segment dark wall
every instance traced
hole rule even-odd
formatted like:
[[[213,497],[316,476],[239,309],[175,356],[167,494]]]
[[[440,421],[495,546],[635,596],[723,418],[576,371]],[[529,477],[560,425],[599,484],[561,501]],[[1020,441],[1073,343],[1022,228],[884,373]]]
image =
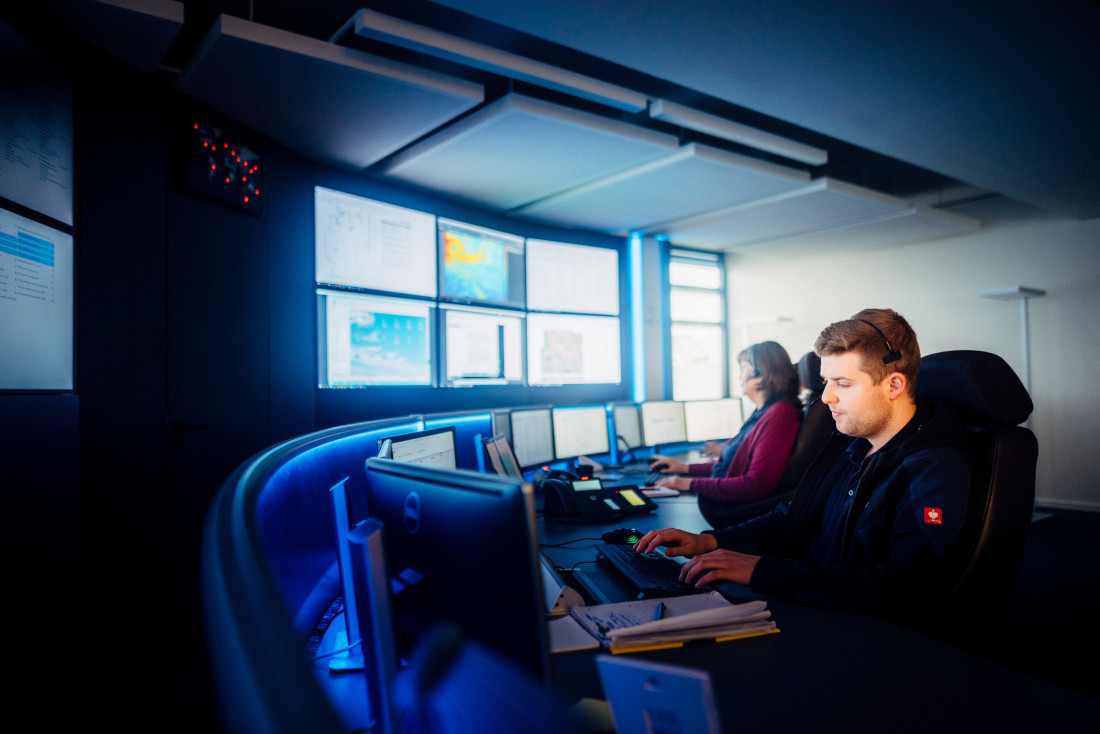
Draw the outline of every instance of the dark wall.
[[[201,691],[182,709],[192,686],[206,686],[199,615],[199,552],[204,511],[224,478],[250,455],[281,440],[332,425],[382,417],[512,405],[585,403],[629,398],[629,385],[545,388],[319,390],[317,386],[313,243],[313,186],[321,185],[527,236],[620,247],[621,239],[515,223],[424,192],[406,190],[317,164],[181,95],[173,87],[86,48],[76,57],[32,28],[19,30],[57,57],[74,78],[77,278],[77,395],[0,396],[0,464],[4,469],[5,539],[26,576],[52,592],[59,572],[81,571],[79,628],[83,639],[104,655],[115,655],[120,617],[125,618],[127,640],[149,639],[157,663],[149,692],[198,728],[209,723]],[[187,188],[184,173],[184,141],[192,122],[214,123],[260,152],[264,173],[264,206],[261,214],[245,213]],[[624,313],[627,303],[624,279],[621,288]]]

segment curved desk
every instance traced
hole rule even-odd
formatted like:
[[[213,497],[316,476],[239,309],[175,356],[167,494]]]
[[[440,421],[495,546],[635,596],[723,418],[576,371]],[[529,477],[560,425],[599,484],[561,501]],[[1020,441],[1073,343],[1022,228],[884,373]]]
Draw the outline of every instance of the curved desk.
[[[215,681],[227,731],[339,732],[348,730],[346,710],[361,710],[366,686],[361,674],[346,674],[326,680],[311,670],[305,652],[311,626],[340,592],[332,573],[336,556],[329,487],[347,477],[364,482],[363,461],[376,453],[376,438],[415,429],[415,421],[406,418],[333,428],[284,442],[248,459],[224,484],[209,510],[203,553],[203,603]],[[764,637],[634,654],[650,659],[701,668],[711,675],[723,728],[732,732],[813,730],[818,731],[949,731],[1092,730],[1100,719],[1100,702],[1001,666],[884,620],[768,600],[781,633]],[[546,548],[628,524],[644,529],[669,525],[697,531],[705,526],[691,495],[659,500],[656,514],[601,526],[571,525],[540,517],[539,528],[545,554],[563,567],[594,559],[593,540]],[[566,700],[603,696],[592,651],[554,655],[552,685]],[[602,583],[614,594],[617,582],[608,576]],[[734,598],[745,598],[745,589],[729,588]]]
[[[723,731],[739,733],[800,731],[879,732],[1081,731],[1094,729],[1100,721],[1100,701],[996,664],[933,638],[881,619],[767,598],[780,634],[721,643],[703,642],[672,649],[630,653],[650,660],[705,669],[710,674]],[[592,651],[555,654],[553,671],[556,687],[573,698],[603,696]],[[694,531],[707,527],[690,496],[657,500],[661,507],[651,518],[634,519],[628,524],[642,530],[673,525]],[[570,525],[544,518],[539,525],[544,546],[595,535],[626,523],[597,526]],[[577,541],[565,547],[544,548],[545,555],[564,568],[594,558],[592,545]],[[629,599],[629,592],[611,573],[585,566],[613,601]],[[736,585],[724,584],[720,589],[735,602],[761,598]]]

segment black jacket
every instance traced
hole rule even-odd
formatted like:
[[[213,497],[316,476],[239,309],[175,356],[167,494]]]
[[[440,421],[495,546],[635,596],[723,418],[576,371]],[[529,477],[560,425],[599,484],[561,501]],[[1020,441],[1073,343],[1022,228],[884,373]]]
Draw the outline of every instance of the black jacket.
[[[885,447],[868,458],[843,528],[840,563],[827,564],[808,561],[807,556],[832,489],[844,477],[847,449],[859,440],[835,433],[803,477],[792,500],[769,513],[732,528],[712,531],[720,547],[762,556],[751,577],[751,590],[761,594],[879,614],[912,623],[933,612],[947,594],[955,569],[954,547],[964,527],[970,482],[975,470],[968,448],[966,431],[952,409],[920,400],[914,418]]]

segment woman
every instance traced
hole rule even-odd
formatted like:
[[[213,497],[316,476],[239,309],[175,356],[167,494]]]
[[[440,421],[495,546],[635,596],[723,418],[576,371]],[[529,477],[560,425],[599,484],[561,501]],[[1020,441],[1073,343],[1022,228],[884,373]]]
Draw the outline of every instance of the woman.
[[[802,411],[799,401],[800,379],[784,348],[772,340],[749,346],[739,354],[742,392],[756,407],[737,435],[725,442],[718,460],[688,465],[665,457],[658,457],[651,469],[665,473],[690,475],[663,477],[655,485],[699,494],[700,507],[708,518],[723,508],[764,498],[775,489],[785,471],[800,424]]]

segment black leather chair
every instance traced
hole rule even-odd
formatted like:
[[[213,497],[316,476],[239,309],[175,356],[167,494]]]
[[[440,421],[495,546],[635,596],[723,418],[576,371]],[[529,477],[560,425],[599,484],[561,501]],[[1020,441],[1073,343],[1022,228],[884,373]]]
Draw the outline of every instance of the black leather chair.
[[[960,413],[973,439],[973,450],[979,469],[972,483],[966,525],[956,547],[957,571],[949,596],[948,614],[937,630],[944,637],[987,635],[1000,631],[1007,622],[1034,506],[1037,442],[1032,432],[1021,425],[1033,411],[1033,402],[1016,374],[1000,356],[980,351],[959,350],[928,355],[922,359],[916,394],[947,402]]]
[[[703,496],[698,497],[700,510],[712,527],[719,528],[738,524],[770,511],[782,502],[789,501],[802,476],[834,431],[835,424],[827,407],[819,400],[815,400],[804,409],[804,416],[785,471],[774,491],[764,498],[734,505],[719,502]]]
[[[809,393],[804,399],[807,407],[820,398],[824,388],[824,383],[820,374],[820,358],[815,352],[811,351],[801,357],[796,366],[801,385]]]

